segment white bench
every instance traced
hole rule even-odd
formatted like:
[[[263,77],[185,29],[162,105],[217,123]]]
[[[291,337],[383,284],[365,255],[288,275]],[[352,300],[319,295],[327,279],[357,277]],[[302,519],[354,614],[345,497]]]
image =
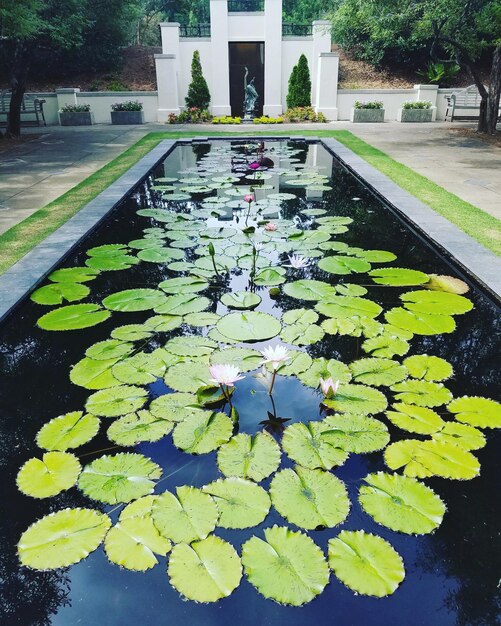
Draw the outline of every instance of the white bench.
[[[35,116],[37,125],[40,126],[42,121],[44,126],[46,126],[46,122],[44,116],[43,105],[46,101],[44,99],[40,99],[30,95],[25,94],[22,101],[20,115],[21,113],[21,118],[28,116]],[[2,91],[0,94],[0,116],[5,116],[6,120],[7,120],[10,110],[11,91]],[[32,118],[30,121],[35,122]]]
[[[481,98],[480,94],[476,85],[471,85],[462,90],[452,94],[444,96],[447,101],[447,105],[445,117],[445,121],[453,122],[455,120],[478,120]],[[462,115],[460,111],[476,111],[476,114],[470,114]]]

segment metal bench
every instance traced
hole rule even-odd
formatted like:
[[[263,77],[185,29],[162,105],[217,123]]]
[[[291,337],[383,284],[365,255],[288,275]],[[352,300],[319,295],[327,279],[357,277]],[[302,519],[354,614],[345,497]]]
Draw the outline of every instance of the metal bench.
[[[46,125],[45,116],[44,118],[43,104],[47,101],[28,95],[24,95],[21,107],[21,118],[30,117],[35,116],[37,124],[40,127],[42,120],[45,127]],[[2,91],[0,94],[0,118],[5,115],[5,124],[7,121],[10,109],[11,91]],[[31,121],[35,121],[33,118]]]
[[[480,107],[481,97],[476,85],[471,85],[462,90],[452,94],[444,96],[447,101],[447,105],[445,117],[445,121],[453,122],[455,120],[478,120]],[[459,111],[475,111],[478,113],[471,115],[462,115]]]

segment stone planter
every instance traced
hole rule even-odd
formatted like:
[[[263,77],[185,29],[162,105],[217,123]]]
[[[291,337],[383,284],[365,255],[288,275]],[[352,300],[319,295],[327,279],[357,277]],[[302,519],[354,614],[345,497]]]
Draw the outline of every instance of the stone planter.
[[[60,110],[59,115],[60,126],[79,126],[94,125],[94,116],[91,111],[87,112],[61,112]]]
[[[138,111],[111,111],[111,120],[113,125],[133,125],[144,124],[144,110]]]
[[[428,109],[406,109],[400,108],[397,113],[397,121],[402,122],[430,122],[434,121],[436,114],[436,107],[432,107]]]
[[[350,121],[355,123],[362,122],[379,123],[384,122],[385,109],[361,109],[351,108]]]

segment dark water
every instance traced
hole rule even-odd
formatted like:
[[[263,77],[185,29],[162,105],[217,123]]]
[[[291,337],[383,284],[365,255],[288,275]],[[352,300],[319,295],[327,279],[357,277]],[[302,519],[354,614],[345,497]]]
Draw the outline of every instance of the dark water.
[[[377,599],[355,595],[333,576],[321,596],[302,608],[284,607],[261,597],[245,579],[230,597],[209,606],[183,601],[167,580],[165,560],[147,573],[133,573],[110,564],[101,548],[67,571],[35,572],[19,566],[15,546],[21,533],[35,520],[64,506],[109,509],[86,498],[76,487],[53,498],[38,501],[19,494],[14,481],[19,468],[28,458],[41,454],[34,441],[38,429],[52,417],[82,408],[90,392],[69,382],[68,372],[92,343],[108,338],[114,326],[144,321],[152,313],[114,314],[106,323],[80,331],[49,333],[36,328],[36,320],[46,309],[26,300],[0,328],[0,455],[2,502],[0,518],[0,624],[8,626],[133,625],[137,624],[202,626],[265,625],[400,626],[490,626],[501,623],[501,604],[498,585],[501,576],[499,434],[487,430],[488,445],[476,453],[481,464],[481,476],[471,481],[426,480],[449,507],[442,524],[434,534],[420,537],[399,534],[377,525],[360,508],[357,498],[360,481],[367,473],[384,469],[381,453],[354,455],[334,473],[346,483],[353,506],[345,523],[338,528],[308,533],[326,552],[327,540],[343,529],[373,531],[389,541],[404,559],[407,577],[392,597]],[[459,276],[450,264],[400,222],[389,209],[320,147],[298,144],[332,171],[332,191],[307,205],[328,208],[330,214],[351,216],[354,220],[347,233],[336,236],[337,240],[365,248],[391,250],[399,259],[391,265]],[[470,282],[474,311],[456,318],[457,328],[453,334],[413,338],[409,354],[430,353],[447,359],[454,367],[455,377],[446,383],[455,396],[469,394],[499,399],[500,321],[497,307]],[[142,444],[136,449],[161,465],[164,471],[162,490],[185,484],[200,486],[218,477],[214,453],[194,458],[175,449],[170,438],[154,444]],[[62,265],[84,265],[87,248],[105,243],[125,243],[142,236],[142,229],[154,224],[150,218],[136,216],[137,207],[153,201],[143,184]],[[163,266],[143,262],[129,270],[105,272],[89,284],[93,303],[120,289],[155,285],[173,274]],[[275,395],[278,414],[294,421],[308,421],[319,417],[319,396],[293,378],[278,378]],[[242,432],[255,432],[270,406],[268,396],[249,375],[238,386],[233,401],[240,411]],[[357,337],[329,337],[305,349],[314,357],[338,358],[347,363],[364,355]],[[209,148],[179,147],[154,176],[171,175],[180,168],[192,164]],[[262,526],[244,531],[216,529],[216,533],[238,548],[252,534],[261,535],[261,528],[286,522],[272,509]],[[111,445],[104,433],[76,452],[86,464]],[[261,309],[277,314],[302,305],[284,295],[272,302],[264,289]],[[402,290],[371,287],[368,296],[387,309],[396,304]],[[288,204],[284,217],[293,217],[306,202],[304,189],[282,187],[280,191],[295,191],[299,199]],[[210,310],[224,312],[217,291],[209,291]],[[169,391],[161,381],[149,387],[153,396]],[[333,277],[315,269],[310,277],[328,280]],[[244,276],[233,276],[231,289],[241,286]],[[390,426],[392,442],[404,433]],[[350,275],[345,282],[364,282],[364,278]]]

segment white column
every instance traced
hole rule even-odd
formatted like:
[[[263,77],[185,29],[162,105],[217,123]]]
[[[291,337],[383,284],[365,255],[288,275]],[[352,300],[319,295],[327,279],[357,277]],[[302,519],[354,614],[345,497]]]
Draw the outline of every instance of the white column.
[[[158,103],[157,118],[159,122],[167,122],[169,113],[180,114],[176,63],[177,63],[176,55],[170,54],[155,54],[155,60],[157,79]]]
[[[416,101],[430,101],[432,104],[432,121],[436,121],[437,105],[438,89],[438,85],[414,85],[414,89],[416,90]]]
[[[263,114],[272,117],[278,117],[282,112],[282,0],[265,0],[265,44],[264,99]]]
[[[313,37],[313,43],[312,66],[310,70],[312,81],[312,106],[317,107],[317,80],[318,74],[319,58],[322,53],[331,53],[331,22],[324,20],[317,20],[312,23]]]
[[[163,22],[159,24],[161,33],[162,53],[165,54],[178,54],[179,50],[180,28],[180,24],[176,22]]]
[[[210,0],[210,7],[211,35],[211,73],[212,77],[211,86],[211,111],[213,115],[218,116],[231,115],[229,77],[228,15],[227,4],[227,0]]]
[[[334,121],[338,119],[337,99],[338,81],[339,59],[338,53],[324,52],[318,56],[316,83],[315,112],[324,114],[328,120]]]
[[[77,105],[77,95],[80,91],[80,88],[60,88],[56,89],[56,93],[58,109],[59,110],[66,105]]]

